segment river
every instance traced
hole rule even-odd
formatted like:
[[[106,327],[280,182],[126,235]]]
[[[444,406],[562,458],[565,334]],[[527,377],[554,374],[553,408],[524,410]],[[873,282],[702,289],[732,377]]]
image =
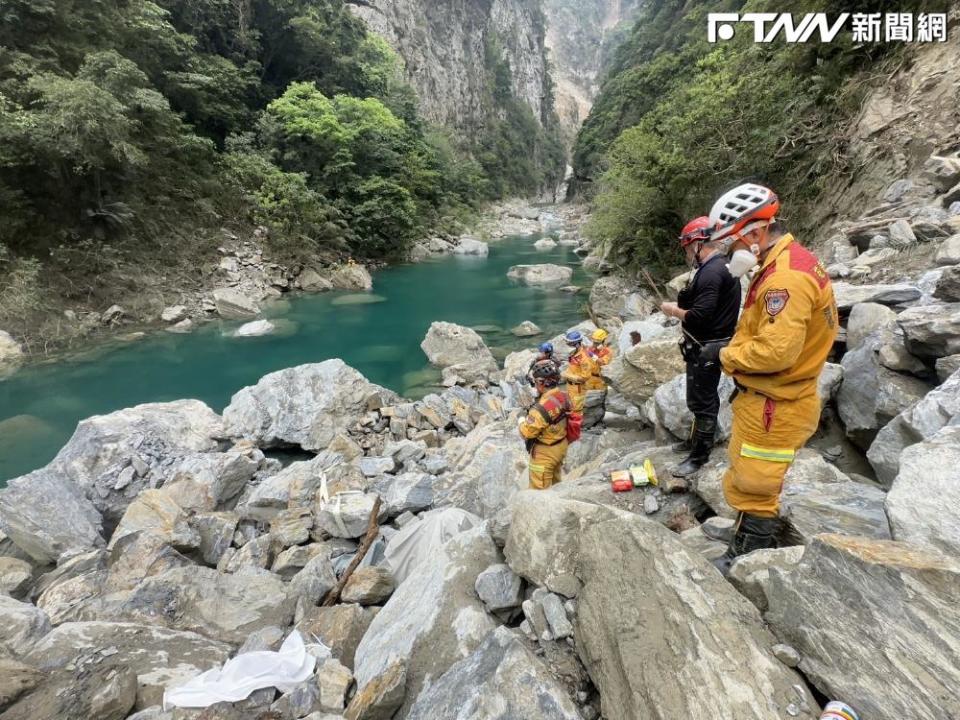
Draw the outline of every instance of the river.
[[[236,338],[229,336],[241,322],[212,322],[185,336],[159,332],[126,344],[108,343],[81,354],[26,367],[0,383],[0,488],[10,479],[45,465],[69,439],[80,419],[143,403],[197,398],[221,413],[234,392],[271,372],[287,367],[339,357],[377,383],[414,399],[434,389],[440,373],[430,367],[419,345],[432,321],[443,320],[477,328],[499,360],[512,350],[536,344],[582,319],[586,293],[572,295],[555,290],[518,286],[505,277],[510,265],[549,262],[574,267],[573,284],[587,284],[571,247],[537,251],[532,244],[539,236],[511,237],[492,244],[487,258],[446,256],[416,264],[393,266],[375,274],[372,294],[333,293],[289,296],[273,305],[266,314],[277,322],[279,333],[259,338]],[[543,336],[519,340],[508,329],[530,319],[544,330]]]

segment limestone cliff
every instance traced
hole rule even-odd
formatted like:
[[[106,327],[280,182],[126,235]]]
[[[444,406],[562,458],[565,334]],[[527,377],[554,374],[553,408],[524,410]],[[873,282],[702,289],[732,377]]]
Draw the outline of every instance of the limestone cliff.
[[[370,29],[384,37],[403,59],[407,79],[418,94],[421,112],[430,120],[451,128],[466,137],[482,128],[491,112],[491,89],[495,84],[496,64],[505,62],[509,67],[509,83],[513,96],[529,107],[535,119],[543,125],[552,109],[547,101],[547,73],[544,22],[539,0],[440,0],[428,2],[421,0],[360,0],[351,6],[355,14],[363,19]]]

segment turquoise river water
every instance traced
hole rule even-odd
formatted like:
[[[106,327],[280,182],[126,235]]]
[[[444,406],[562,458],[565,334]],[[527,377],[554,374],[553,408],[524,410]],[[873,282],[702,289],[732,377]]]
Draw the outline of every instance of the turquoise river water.
[[[447,256],[419,264],[395,266],[376,273],[372,294],[335,293],[291,296],[274,304],[265,314],[277,319],[278,333],[260,338],[231,338],[239,322],[209,322],[188,336],[158,332],[128,344],[110,343],[80,355],[26,367],[0,383],[0,488],[10,479],[45,465],[68,440],[80,419],[143,403],[196,397],[220,413],[237,390],[278,369],[338,357],[365,374],[370,380],[413,398],[434,390],[440,373],[430,368],[419,345],[432,321],[444,320],[476,328],[500,360],[510,351],[540,342],[580,320],[586,296],[515,285],[505,275],[511,265],[550,262],[574,267],[574,285],[586,282],[572,249],[562,246],[546,251],[536,251],[533,236],[511,238],[492,244],[487,258]],[[508,330],[524,320],[532,320],[544,330],[543,336],[518,340]]]

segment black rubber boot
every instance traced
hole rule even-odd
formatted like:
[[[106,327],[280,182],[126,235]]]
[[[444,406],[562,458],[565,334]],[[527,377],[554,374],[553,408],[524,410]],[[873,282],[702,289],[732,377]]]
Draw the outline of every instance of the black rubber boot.
[[[691,425],[691,427],[687,437],[683,440],[681,442],[675,443],[671,446],[671,450],[676,453],[684,453],[689,454],[693,448],[693,441],[696,430],[696,419]]]
[[[735,525],[723,528],[715,528],[710,525],[703,524],[700,527],[702,533],[709,539],[729,544],[733,538],[734,534]]]
[[[730,568],[735,559],[756,550],[777,547],[777,537],[783,524],[779,518],[768,518],[756,516],[741,512],[734,527],[734,534],[724,555],[713,561],[714,566],[725,576],[729,573]]]
[[[688,457],[671,472],[674,477],[683,478],[693,475],[709,460],[710,453],[713,447],[717,423],[715,417],[705,419],[698,419],[695,423],[695,429],[692,448]]]

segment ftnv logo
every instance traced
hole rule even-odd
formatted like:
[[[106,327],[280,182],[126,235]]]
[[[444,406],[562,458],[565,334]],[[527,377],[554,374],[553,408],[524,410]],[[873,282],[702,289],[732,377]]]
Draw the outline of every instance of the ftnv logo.
[[[754,43],[770,43],[781,37],[788,43],[806,43],[812,41],[830,44],[848,25],[854,43],[903,42],[945,42],[947,38],[947,14],[921,13],[915,17],[912,13],[843,13],[832,19],[826,13],[809,13],[797,17],[788,13],[709,13],[708,18],[708,42],[713,43],[731,40],[735,37],[738,25],[752,26]]]

